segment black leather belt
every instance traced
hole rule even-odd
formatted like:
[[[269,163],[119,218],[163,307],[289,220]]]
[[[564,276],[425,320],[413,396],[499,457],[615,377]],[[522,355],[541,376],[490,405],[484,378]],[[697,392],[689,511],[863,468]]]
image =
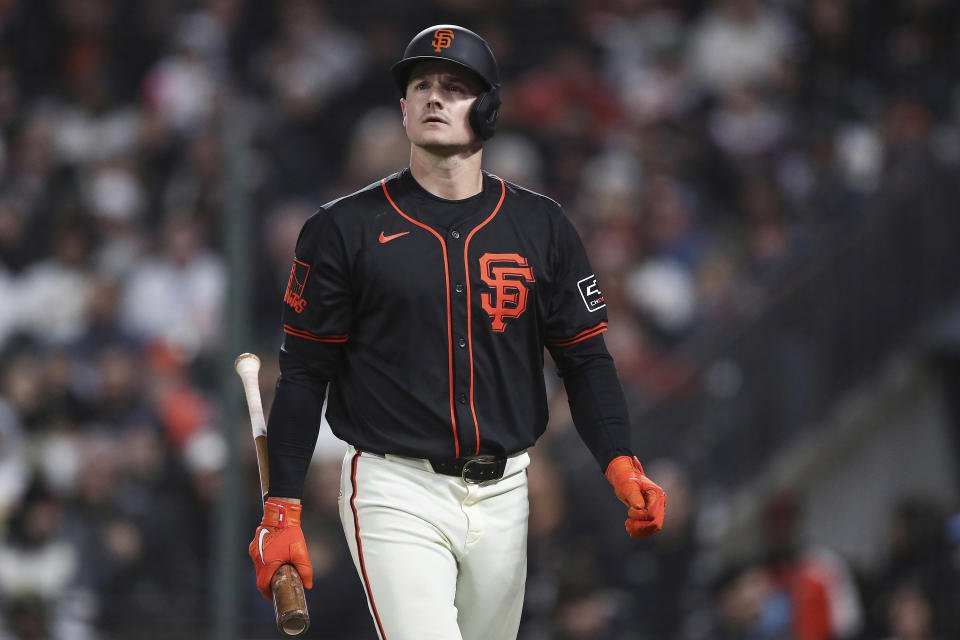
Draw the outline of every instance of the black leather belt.
[[[465,457],[446,459],[428,459],[434,472],[462,478],[465,482],[474,484],[494,480],[498,480],[503,477],[507,458],[488,455]]]
[[[459,477],[468,483],[477,484],[502,478],[505,470],[507,458],[490,455],[482,455],[478,456],[438,459],[428,459],[434,472],[455,477]],[[380,458],[386,458],[385,454],[374,452],[364,449],[364,453]]]

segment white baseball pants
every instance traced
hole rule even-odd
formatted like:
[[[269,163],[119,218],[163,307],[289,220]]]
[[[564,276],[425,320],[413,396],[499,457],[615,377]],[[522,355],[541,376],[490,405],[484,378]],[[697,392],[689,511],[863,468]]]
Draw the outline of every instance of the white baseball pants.
[[[347,542],[366,593],[370,612],[381,640],[511,640],[517,637],[526,579],[528,508],[526,468],[530,461],[526,452],[508,459],[502,480],[469,485],[460,478],[435,473],[425,460],[390,455],[380,457],[350,448],[345,456],[341,476],[340,513]]]

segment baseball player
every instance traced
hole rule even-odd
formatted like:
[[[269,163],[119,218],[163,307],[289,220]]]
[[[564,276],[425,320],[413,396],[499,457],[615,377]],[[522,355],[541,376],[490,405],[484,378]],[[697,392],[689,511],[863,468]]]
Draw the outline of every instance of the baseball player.
[[[459,25],[437,25],[416,34],[392,69],[411,152],[409,167],[355,193],[326,204],[306,222],[299,237],[284,302],[281,370],[268,428],[271,485],[264,518],[249,547],[261,592],[269,599],[271,576],[282,563],[293,563],[310,589],[312,572],[300,526],[300,498],[327,394],[326,417],[335,435],[350,444],[341,473],[340,511],[344,530],[380,639],[468,640],[516,638],[521,614],[526,568],[528,449],[544,431],[548,416],[543,373],[545,346],[563,378],[577,430],[627,509],[626,531],[635,538],[651,535],[662,527],[666,496],[645,474],[629,445],[626,402],[603,337],[607,324],[604,300],[577,233],[556,202],[481,170],[483,141],[493,136],[501,102],[497,63],[485,40]]]

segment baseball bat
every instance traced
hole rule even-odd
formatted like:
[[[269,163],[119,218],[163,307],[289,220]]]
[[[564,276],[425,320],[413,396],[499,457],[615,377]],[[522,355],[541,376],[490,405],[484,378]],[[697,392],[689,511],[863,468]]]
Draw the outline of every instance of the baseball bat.
[[[288,636],[300,636],[306,632],[310,623],[302,580],[293,564],[284,564],[274,574],[271,585],[278,631]],[[250,417],[257,458],[262,500],[265,501],[269,487],[269,467],[267,445],[267,431],[261,399],[258,376],[260,367],[260,360],[254,353],[244,353],[235,358],[235,369],[242,381]]]

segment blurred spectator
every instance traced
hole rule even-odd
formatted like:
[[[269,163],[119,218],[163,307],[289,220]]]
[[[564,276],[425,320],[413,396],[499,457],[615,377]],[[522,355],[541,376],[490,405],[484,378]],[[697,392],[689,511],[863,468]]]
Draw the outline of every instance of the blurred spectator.
[[[901,0],[887,6],[880,16],[883,27],[875,36],[879,40],[877,67],[883,82],[888,88],[898,86],[907,89],[921,99],[933,103],[942,99],[944,90],[955,76],[950,72],[950,61],[956,55],[955,44],[956,27],[960,18],[960,9],[957,4],[948,0]]]
[[[7,152],[7,171],[3,181],[7,189],[24,199],[22,205],[28,217],[32,219],[44,205],[49,204],[56,165],[56,157],[54,143],[54,121],[51,114],[46,110],[37,108],[23,114]]]
[[[610,89],[592,70],[593,65],[586,52],[579,47],[567,46],[554,51],[548,64],[519,78],[510,93],[511,105],[507,113],[513,114],[517,121],[507,120],[510,125],[519,125],[539,133],[566,139],[597,140],[610,132],[621,116],[621,107]]]
[[[27,466],[25,462],[25,451],[22,432],[18,416],[10,405],[0,397],[0,522],[5,521],[9,513],[19,502],[29,479]]]
[[[19,115],[18,111],[22,107],[21,102],[23,95],[17,75],[17,69],[8,56],[2,56],[0,60],[0,130],[6,131]],[[6,170],[6,139],[4,135],[0,139],[3,143],[0,147],[0,170]]]
[[[690,39],[691,68],[699,83],[712,92],[721,93],[738,86],[757,83],[764,84],[777,83],[787,57],[791,54],[792,26],[783,15],[774,11],[769,3],[758,0],[714,0],[711,9],[700,18]]]
[[[90,422],[117,435],[122,431],[129,429],[156,426],[156,420],[145,399],[142,360],[138,352],[121,343],[105,345],[96,356],[94,373],[97,385],[95,392],[96,402]]]
[[[609,148],[588,159],[582,168],[583,177],[574,205],[574,211],[583,212],[585,218],[582,222],[586,232],[584,241],[590,252],[598,257],[592,266],[600,273],[617,277],[641,256],[642,246],[640,242],[640,217],[642,188],[640,163],[635,155],[629,149]],[[609,285],[606,293],[614,294]]]
[[[591,544],[570,548],[567,553],[567,560],[560,574],[554,623],[554,637],[558,640],[623,640],[634,637],[638,628],[645,628],[648,621],[636,617],[629,601],[623,594],[604,587],[601,567]]]
[[[16,292],[15,284],[2,267],[0,267],[0,297],[5,303],[0,309],[0,345],[3,345],[14,331],[16,327],[16,322],[18,314],[18,302]],[[1,208],[0,210],[0,216],[4,215]]]
[[[787,612],[792,640],[827,640],[856,638],[865,624],[860,595],[850,569],[838,554],[827,549],[811,547],[802,540],[803,512],[798,495],[789,490],[780,490],[772,495],[764,506],[762,528],[766,546],[765,573],[772,583],[787,599]]]
[[[810,250],[809,239],[800,225],[792,224],[784,207],[782,196],[775,183],[760,176],[750,176],[742,183],[741,206],[747,223],[746,236],[746,261],[744,266],[747,281],[766,283],[774,282],[796,267]]]
[[[222,222],[221,217],[223,190],[222,176],[224,159],[223,154],[223,141],[214,127],[206,126],[197,131],[186,147],[184,154],[184,161],[170,176],[163,194],[164,211],[191,211],[201,221],[211,229],[219,228]]]
[[[330,180],[341,168],[340,159],[328,156],[327,143],[339,140],[339,121],[325,117],[335,98],[354,87],[361,80],[367,60],[366,47],[352,30],[334,20],[324,4],[307,0],[285,0],[278,5],[279,34],[254,61],[254,74],[269,88],[272,103],[265,133],[269,147],[267,154],[271,170],[270,187],[292,195],[320,194],[318,181]],[[383,73],[383,83],[389,82],[389,74]]]
[[[64,509],[60,500],[35,481],[23,498],[18,508],[11,516],[8,530],[0,546],[0,596],[7,605],[6,617],[10,626],[9,632],[17,636],[34,638],[59,637],[93,638],[91,612],[82,610],[83,594],[77,589],[80,570],[79,551],[64,526]]]
[[[35,431],[41,429],[45,412],[45,405],[42,352],[35,342],[22,335],[7,344],[3,353],[2,368],[0,372],[0,394],[22,426],[28,431]]]
[[[767,101],[765,101],[756,86],[741,84],[729,87],[723,94],[719,106],[711,113],[708,124],[708,128],[712,141],[726,154],[736,160],[747,160],[761,157],[772,151],[785,135],[787,128],[787,123],[783,115]]]
[[[186,354],[174,346],[160,342],[153,342],[146,349],[146,361],[149,373],[148,386],[145,391],[162,429],[166,440],[179,453],[184,453],[185,449],[195,442],[194,438],[211,428],[214,412],[208,400],[189,379],[189,361]],[[216,459],[216,449],[207,453]]]
[[[133,106],[112,104],[103,78],[94,78],[86,82],[79,81],[75,83],[71,101],[62,101],[55,106],[53,141],[58,161],[70,166],[92,164],[132,153],[136,146],[139,122],[139,114]]]
[[[911,583],[905,583],[892,594],[889,604],[887,618],[888,640],[937,640],[946,636],[935,634],[931,599],[919,585]]]
[[[4,295],[4,299],[13,300],[7,297],[15,295],[12,289],[12,278],[25,267],[36,259],[39,248],[36,241],[30,238],[31,222],[28,209],[28,203],[12,191],[4,194],[0,201],[0,270],[9,292]],[[1,326],[11,326],[15,317],[14,312],[16,305],[11,303],[1,311],[5,320]]]
[[[219,95],[219,85],[224,43],[220,25],[208,15],[198,13],[182,17],[173,33],[172,52],[157,63],[145,79],[144,94],[146,104],[159,115],[163,124],[174,132],[183,135],[191,134],[211,117]]]
[[[402,127],[397,125],[401,120],[401,113],[397,105],[375,107],[359,118],[352,132],[346,159],[346,169],[344,178],[354,190],[356,186],[369,184],[395,171],[406,163],[409,155],[409,143]]]
[[[790,629],[788,596],[775,586],[761,566],[752,562],[737,562],[724,569],[714,580],[712,601],[709,610],[686,631],[684,637],[695,640],[795,640]]]
[[[627,298],[654,334],[659,336],[668,344],[687,333],[695,320],[696,306],[696,292],[692,274],[677,261],[667,258],[647,260],[631,274],[627,282]]]
[[[695,274],[697,290],[698,312],[701,318],[701,323],[704,327],[722,326],[722,321],[730,318],[735,315],[738,309],[744,306],[740,301],[742,294],[739,290],[737,276],[738,263],[735,257],[729,252],[714,248],[706,254]]]
[[[800,95],[805,104],[816,110],[832,110],[831,117],[848,117],[856,105],[857,92],[864,90],[862,76],[857,72],[864,61],[868,38],[865,25],[854,18],[855,3],[848,0],[813,0],[806,3],[802,23],[805,32],[800,64],[801,74]]]
[[[645,216],[645,226],[650,245],[649,252],[652,256],[675,260],[689,270],[696,267],[709,241],[698,221],[698,207],[699,201],[695,190],[675,176],[664,174],[650,179]]]
[[[677,12],[666,3],[643,0],[619,0],[608,4],[598,2],[587,9],[586,23],[593,41],[605,51],[604,76],[611,85],[617,89],[627,117],[635,123],[645,125],[679,117],[692,107],[695,96],[689,72],[683,61],[684,27]]]
[[[333,20],[324,5],[306,0],[284,0],[279,6],[280,36],[262,62],[264,79],[271,83],[286,113],[295,119],[306,119],[313,115],[338,92],[345,90],[357,77],[365,59],[364,44],[348,29]]]
[[[847,187],[857,193],[867,193],[876,189],[879,184],[884,158],[883,144],[876,132],[871,128],[859,123],[851,123],[838,132],[836,143],[836,154]]]
[[[97,603],[98,627],[120,635],[139,629],[165,629],[173,635],[180,628],[196,625],[199,604],[189,591],[198,589],[199,576],[192,572],[202,571],[202,558],[195,554],[202,551],[179,536],[196,529],[187,522],[181,501],[170,499],[178,487],[163,475],[165,456],[157,439],[139,441],[151,431],[129,431],[122,442],[90,437],[85,444],[69,521],[71,536],[81,544],[81,574],[84,584],[96,590],[100,598]],[[125,453],[123,457],[116,455],[121,446]],[[177,545],[168,544],[173,539],[182,540]],[[167,614],[178,611],[174,620]]]
[[[126,282],[122,296],[121,316],[124,327],[149,339],[157,339],[181,350],[192,359],[202,353],[207,354],[214,353],[220,344],[221,310],[225,293],[226,276],[221,259],[207,248],[199,223],[185,214],[173,212],[164,223],[162,245],[157,253],[140,263]]]
[[[545,165],[544,159],[540,150],[532,140],[523,134],[509,132],[505,132],[489,142],[485,146],[483,159],[486,170],[516,184],[528,184],[533,191],[543,190]]]
[[[55,232],[53,251],[51,258],[37,262],[24,271],[18,282],[19,294],[19,321],[22,328],[38,339],[53,344],[63,344],[76,338],[83,330],[83,317],[92,283],[92,274],[90,270],[91,234],[85,221],[77,219],[63,222]]]
[[[915,634],[952,637],[960,632],[960,619],[955,606],[960,593],[960,570],[951,556],[946,517],[939,505],[926,497],[902,497],[891,512],[887,532],[888,549],[886,563],[872,580],[874,606],[870,613],[874,633],[880,635],[885,628],[889,634],[903,634],[905,638]]]
[[[92,213],[99,241],[94,257],[94,262],[99,272],[117,278],[123,277],[132,270],[144,249],[142,224],[147,202],[147,195],[140,179],[135,173],[135,164],[129,159],[118,158],[95,166],[86,178],[84,199],[87,209]]]
[[[637,264],[625,281],[625,300],[639,316],[642,323],[657,338],[667,345],[684,336],[692,329],[697,317],[697,296],[694,274],[710,241],[697,219],[697,199],[693,191],[674,176],[658,175],[649,181],[643,223],[646,244],[645,259]]]

